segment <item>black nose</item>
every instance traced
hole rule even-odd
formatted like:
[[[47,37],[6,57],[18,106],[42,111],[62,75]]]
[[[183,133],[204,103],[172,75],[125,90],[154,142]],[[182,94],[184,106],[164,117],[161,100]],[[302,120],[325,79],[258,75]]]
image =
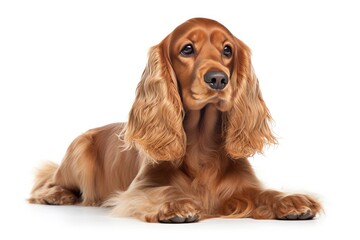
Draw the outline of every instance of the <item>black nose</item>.
[[[225,87],[228,83],[228,77],[224,72],[220,71],[209,71],[204,75],[204,79],[207,84],[213,89],[217,90],[221,90],[225,88]]]

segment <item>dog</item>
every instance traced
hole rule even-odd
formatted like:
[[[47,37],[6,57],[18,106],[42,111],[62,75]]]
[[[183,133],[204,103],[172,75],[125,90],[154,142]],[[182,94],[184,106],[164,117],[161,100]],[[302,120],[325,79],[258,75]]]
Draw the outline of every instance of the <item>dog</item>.
[[[214,217],[269,219],[312,219],[321,211],[321,205],[314,197],[301,194],[286,194],[278,191],[265,189],[256,177],[247,158],[262,152],[265,145],[278,143],[270,128],[271,116],[260,91],[259,83],[252,66],[250,49],[224,26],[213,20],[202,18],[195,18],[187,21],[177,27],[157,45],[150,49],[148,62],[136,91],[136,97],[131,109],[126,123],[117,123],[89,130],[75,139],[69,147],[61,164],[47,163],[38,172],[29,202],[38,204],[99,206],[112,207],[112,212],[117,216],[129,216],[148,222],[175,223],[186,223]]]

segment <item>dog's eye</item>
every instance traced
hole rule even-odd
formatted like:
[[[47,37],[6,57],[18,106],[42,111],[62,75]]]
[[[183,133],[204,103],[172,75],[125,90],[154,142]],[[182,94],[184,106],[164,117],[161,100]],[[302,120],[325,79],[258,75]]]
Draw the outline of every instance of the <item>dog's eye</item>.
[[[232,55],[232,50],[230,46],[228,45],[226,45],[223,49],[223,54],[227,57],[231,57]]]
[[[184,46],[181,51],[180,54],[184,56],[190,56],[194,54],[194,49],[192,45],[190,44],[188,44]]]

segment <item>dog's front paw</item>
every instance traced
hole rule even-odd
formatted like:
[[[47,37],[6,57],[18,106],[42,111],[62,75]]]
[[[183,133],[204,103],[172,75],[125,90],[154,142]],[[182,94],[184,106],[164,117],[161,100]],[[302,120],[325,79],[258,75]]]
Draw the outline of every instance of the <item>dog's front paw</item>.
[[[190,223],[198,221],[200,218],[200,208],[194,203],[190,200],[185,199],[183,200],[179,200],[165,203],[161,206],[157,215],[157,221],[161,223]]]
[[[312,198],[308,196],[299,194],[289,195],[281,198],[276,204],[275,214],[278,219],[289,220],[307,220],[312,219],[320,212],[321,208],[320,204]]]

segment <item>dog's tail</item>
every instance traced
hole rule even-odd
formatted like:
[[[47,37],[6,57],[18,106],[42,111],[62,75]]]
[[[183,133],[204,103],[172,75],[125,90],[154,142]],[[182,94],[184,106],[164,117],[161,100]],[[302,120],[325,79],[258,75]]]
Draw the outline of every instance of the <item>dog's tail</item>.
[[[52,182],[57,169],[59,168],[58,164],[51,162],[45,162],[37,171],[36,175],[35,180],[34,186],[31,192],[31,197],[27,200],[31,203],[37,203],[44,204],[44,202],[40,201],[39,195],[42,195],[44,190],[50,186]]]

